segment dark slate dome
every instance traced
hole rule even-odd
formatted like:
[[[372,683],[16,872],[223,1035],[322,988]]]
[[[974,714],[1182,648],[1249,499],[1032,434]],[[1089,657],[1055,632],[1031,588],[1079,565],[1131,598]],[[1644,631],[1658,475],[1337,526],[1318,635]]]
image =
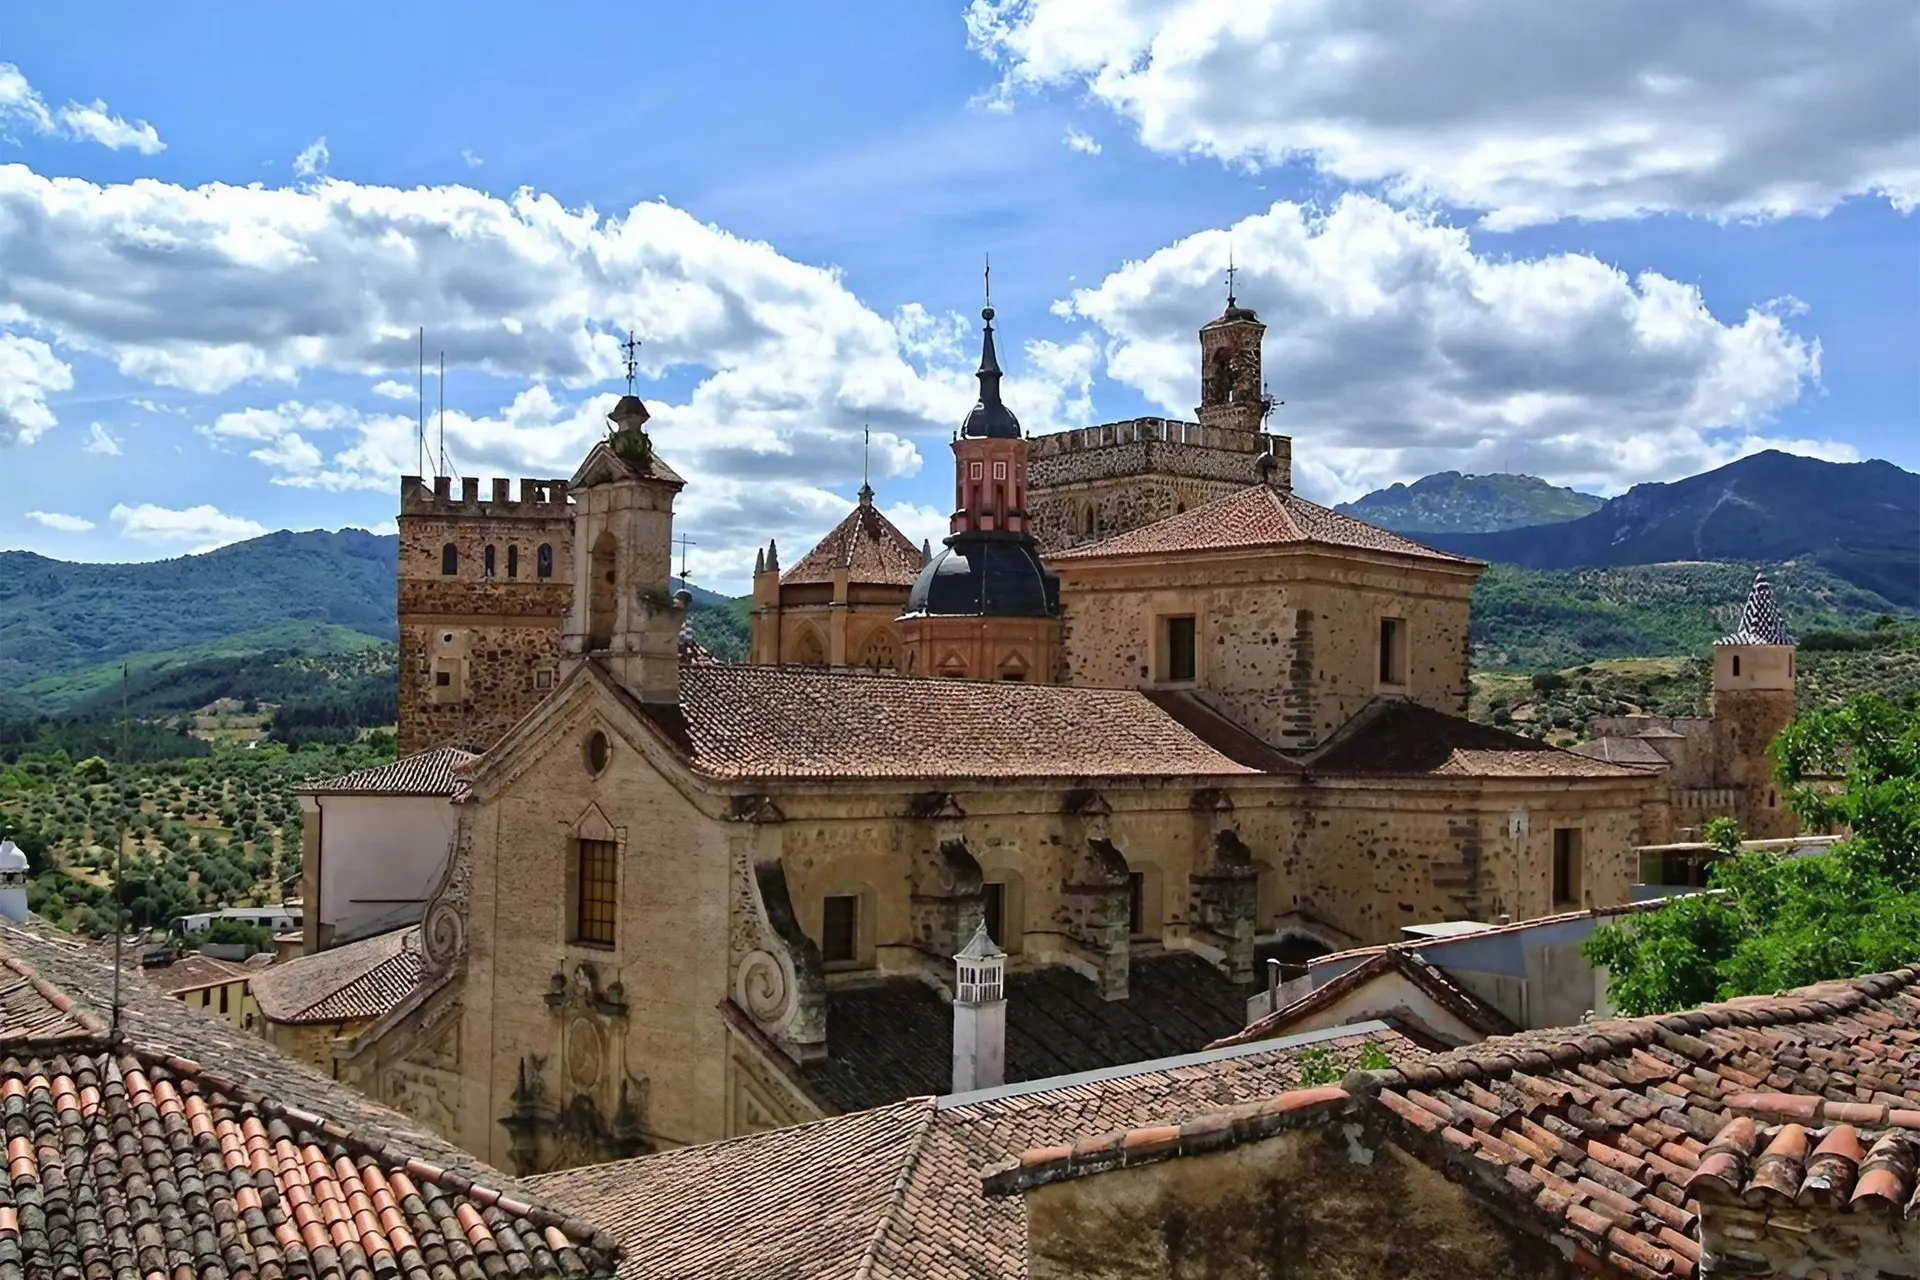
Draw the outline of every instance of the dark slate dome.
[[[1026,534],[998,531],[954,536],[922,569],[912,587],[904,613],[955,616],[1000,617],[1052,617],[1058,614],[1059,579],[1045,570],[1030,537]]]

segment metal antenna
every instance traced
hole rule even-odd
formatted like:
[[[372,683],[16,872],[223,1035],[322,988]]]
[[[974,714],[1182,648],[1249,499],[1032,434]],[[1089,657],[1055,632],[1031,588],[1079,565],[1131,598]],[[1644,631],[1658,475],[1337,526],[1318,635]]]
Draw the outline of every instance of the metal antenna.
[[[439,395],[438,434],[439,469],[436,475],[449,474],[445,441],[444,415],[445,411],[444,385],[445,381],[445,358],[443,350],[439,355],[439,370],[438,389]]]
[[[680,576],[683,584],[689,580],[689,574],[687,558],[687,550],[690,546],[698,544],[683,534],[673,540],[680,546],[682,553]]]
[[[625,357],[625,372],[628,396],[636,394],[637,362],[637,351],[644,343],[636,337],[634,330],[630,329],[627,341],[620,345]]]
[[[417,466],[422,474],[425,470],[424,405],[424,325],[419,330],[419,344],[417,366],[417,386],[418,396],[417,419]]]

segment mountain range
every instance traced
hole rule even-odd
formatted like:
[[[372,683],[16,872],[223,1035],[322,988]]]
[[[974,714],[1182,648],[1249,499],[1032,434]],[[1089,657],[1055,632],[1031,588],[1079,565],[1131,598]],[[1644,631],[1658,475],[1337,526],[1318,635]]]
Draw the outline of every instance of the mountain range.
[[[1920,609],[1920,477],[1885,462],[1840,464],[1765,452],[1675,483],[1642,485],[1608,502],[1530,477],[1439,475],[1372,493],[1342,508],[1433,545],[1496,562],[1475,594],[1475,660],[1520,667],[1599,657],[1694,652],[1739,601],[1753,563],[1779,566],[1783,601],[1800,627],[1853,627],[1884,613]],[[89,707],[117,682],[122,662],[154,676],[193,664],[195,675],[262,654],[343,653],[395,642],[396,536],[347,530],[274,533],[207,553],[142,564],[75,564],[20,551],[0,552],[0,712]],[[695,637],[723,658],[745,656],[747,603],[693,586]],[[1519,512],[1564,512],[1596,501],[1598,508],[1557,522],[1510,527]],[[1738,562],[1738,571],[1701,572],[1701,562]]]
[[[1380,527],[1407,534],[1485,532],[1571,520],[1591,513],[1605,505],[1605,498],[1550,483],[1536,476],[1511,474],[1470,475],[1451,470],[1430,475],[1410,484],[1397,483],[1334,509]]]

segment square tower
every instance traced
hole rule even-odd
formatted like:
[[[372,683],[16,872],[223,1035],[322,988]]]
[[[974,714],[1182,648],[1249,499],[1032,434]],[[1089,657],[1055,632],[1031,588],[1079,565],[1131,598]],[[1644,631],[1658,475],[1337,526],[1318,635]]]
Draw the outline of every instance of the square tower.
[[[486,500],[478,478],[462,478],[459,496],[453,494],[451,476],[402,478],[397,572],[399,649],[397,751],[402,757],[445,744],[483,751],[546,696],[556,683],[564,620],[572,597],[573,527],[566,481],[522,478],[515,498],[508,479],[492,479]]]

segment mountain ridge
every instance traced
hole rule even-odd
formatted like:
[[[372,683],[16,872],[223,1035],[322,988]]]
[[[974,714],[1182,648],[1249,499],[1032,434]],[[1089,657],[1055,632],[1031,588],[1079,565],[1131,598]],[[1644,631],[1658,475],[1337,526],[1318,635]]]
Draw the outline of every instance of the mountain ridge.
[[[1587,515],[1603,506],[1606,499],[1563,486],[1556,486],[1536,476],[1515,473],[1469,474],[1445,470],[1409,483],[1397,483],[1335,506],[1335,510],[1401,534],[1416,535],[1445,532],[1486,532],[1562,521]]]

